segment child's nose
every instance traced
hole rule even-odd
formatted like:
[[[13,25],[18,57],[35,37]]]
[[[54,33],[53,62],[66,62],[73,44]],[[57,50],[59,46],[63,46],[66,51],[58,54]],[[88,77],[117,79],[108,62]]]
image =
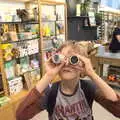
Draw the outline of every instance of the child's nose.
[[[69,58],[65,58],[65,64],[66,66],[69,65]]]

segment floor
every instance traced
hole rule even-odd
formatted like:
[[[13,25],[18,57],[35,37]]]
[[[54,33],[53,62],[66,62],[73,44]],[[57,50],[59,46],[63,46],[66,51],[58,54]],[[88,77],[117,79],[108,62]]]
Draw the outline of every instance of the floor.
[[[93,112],[95,120],[120,120],[120,119],[115,117],[111,114],[108,112],[97,103],[95,102],[93,106]],[[30,120],[48,120],[48,116],[47,118],[48,115],[46,111],[43,111],[43,112],[37,115],[32,119]]]

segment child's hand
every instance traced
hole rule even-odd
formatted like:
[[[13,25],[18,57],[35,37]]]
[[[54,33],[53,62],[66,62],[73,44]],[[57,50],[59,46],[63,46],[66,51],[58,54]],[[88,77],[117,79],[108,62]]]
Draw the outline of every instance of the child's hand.
[[[88,59],[88,58],[77,54],[76,56],[80,59],[79,64],[80,65],[73,65],[73,67],[81,71],[81,73],[82,73],[90,77],[91,77],[91,74],[92,76],[95,72],[92,66],[90,59]]]
[[[51,76],[55,77],[64,65],[66,63],[64,62],[63,62],[58,65],[54,64],[51,60],[51,58],[49,59],[48,60],[45,64],[45,67],[46,73],[50,75]]]
[[[81,61],[82,61],[84,65],[83,64],[85,71],[84,69],[86,76],[87,74],[90,78],[95,72],[91,63],[90,59],[86,57],[79,55],[77,55]]]

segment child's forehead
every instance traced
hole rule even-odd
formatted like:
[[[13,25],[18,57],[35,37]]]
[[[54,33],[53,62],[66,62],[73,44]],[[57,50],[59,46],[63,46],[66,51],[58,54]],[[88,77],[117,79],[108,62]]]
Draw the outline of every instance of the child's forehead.
[[[71,46],[68,46],[64,47],[61,51],[62,54],[67,54],[78,53],[78,51]]]

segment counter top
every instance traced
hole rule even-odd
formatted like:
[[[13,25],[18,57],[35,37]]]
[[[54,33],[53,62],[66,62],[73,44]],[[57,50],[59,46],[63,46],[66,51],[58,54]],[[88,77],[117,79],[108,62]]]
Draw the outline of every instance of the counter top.
[[[96,54],[96,57],[101,57],[113,59],[120,59],[120,51],[119,53],[115,53],[105,52],[102,54]]]

